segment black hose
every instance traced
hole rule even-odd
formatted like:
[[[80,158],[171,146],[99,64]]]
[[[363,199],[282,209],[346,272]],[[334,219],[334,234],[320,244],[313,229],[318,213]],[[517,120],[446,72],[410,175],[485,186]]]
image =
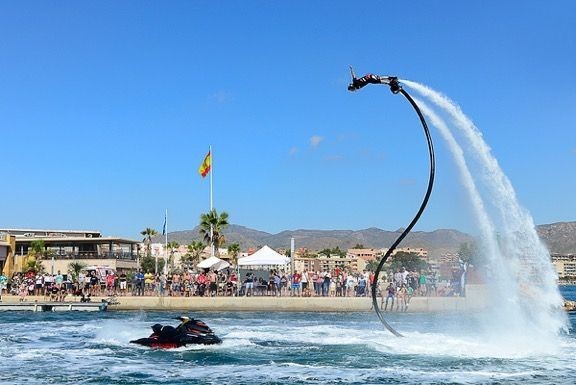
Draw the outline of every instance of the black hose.
[[[430,169],[428,185],[426,193],[418,211],[408,226],[396,240],[381,259],[375,272],[374,279],[372,285],[372,302],[375,311],[383,325],[393,334],[398,337],[402,337],[402,335],[389,325],[384,318],[380,310],[377,300],[377,288],[379,275],[385,263],[396,248],[416,224],[424,210],[430,197],[433,187],[435,172],[435,159],[433,145],[430,133],[426,122],[423,115],[415,102],[409,94],[401,87],[395,93],[400,92],[410,103],[417,113],[421,122],[425,133],[429,151]]]

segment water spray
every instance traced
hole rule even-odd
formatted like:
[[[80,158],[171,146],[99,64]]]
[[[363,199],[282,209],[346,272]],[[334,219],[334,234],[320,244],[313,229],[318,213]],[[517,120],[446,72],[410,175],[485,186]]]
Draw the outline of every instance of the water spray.
[[[425,118],[413,98],[402,88],[397,77],[369,74],[357,79],[351,66],[352,83],[349,84],[348,91],[354,91],[358,90],[369,84],[381,84],[388,85],[393,94],[402,94],[410,103],[416,112],[423,127],[427,142],[429,153],[430,168],[428,186],[424,197],[419,209],[410,223],[395,241],[381,259],[375,272],[374,279],[371,287],[371,291],[373,307],[383,325],[393,334],[398,337],[402,337],[402,335],[386,322],[377,301],[377,288],[379,275],[384,265],[387,260],[397,247],[417,223],[427,204],[432,191],[435,174],[435,158],[432,140]]]

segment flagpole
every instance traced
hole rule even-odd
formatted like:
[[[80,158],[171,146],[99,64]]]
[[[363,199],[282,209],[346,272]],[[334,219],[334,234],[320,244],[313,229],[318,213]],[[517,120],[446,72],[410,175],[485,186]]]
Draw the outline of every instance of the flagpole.
[[[210,211],[212,211],[213,207],[213,158],[212,147],[210,144],[209,148],[210,158]]]
[[[168,269],[168,224],[167,215],[168,211],[166,208],[165,215],[165,258],[164,269],[163,269],[165,276],[167,273]]]
[[[212,147],[213,146],[209,145],[210,163],[210,171],[209,169],[210,175],[210,213],[212,213],[213,207],[213,158]],[[210,228],[211,250],[211,256],[212,258],[215,254],[213,238],[213,225],[212,223]]]

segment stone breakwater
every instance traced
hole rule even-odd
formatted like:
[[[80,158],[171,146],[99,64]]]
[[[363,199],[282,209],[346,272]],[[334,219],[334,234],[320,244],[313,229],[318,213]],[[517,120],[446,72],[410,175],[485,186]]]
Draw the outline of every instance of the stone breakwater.
[[[255,311],[274,312],[367,312],[372,311],[372,301],[370,297],[284,297],[262,296],[240,297],[169,297],[147,296],[122,296],[113,298],[119,303],[108,306],[108,311],[139,311],[143,310],[166,311],[208,311],[229,312],[244,311],[251,312]],[[435,312],[472,311],[484,309],[488,303],[484,288],[480,285],[467,285],[467,297],[413,297],[408,306],[407,312]],[[19,300],[17,296],[3,296],[5,302],[15,302]],[[43,302],[43,297],[27,297],[27,302]],[[107,297],[93,297],[91,302],[99,302]],[[68,297],[67,301],[77,301],[76,297]]]

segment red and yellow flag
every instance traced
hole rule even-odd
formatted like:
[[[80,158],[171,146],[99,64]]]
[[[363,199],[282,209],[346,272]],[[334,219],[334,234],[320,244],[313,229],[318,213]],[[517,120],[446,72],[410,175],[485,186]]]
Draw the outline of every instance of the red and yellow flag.
[[[211,153],[210,150],[204,159],[198,170],[200,174],[203,178],[208,174],[211,168]]]

